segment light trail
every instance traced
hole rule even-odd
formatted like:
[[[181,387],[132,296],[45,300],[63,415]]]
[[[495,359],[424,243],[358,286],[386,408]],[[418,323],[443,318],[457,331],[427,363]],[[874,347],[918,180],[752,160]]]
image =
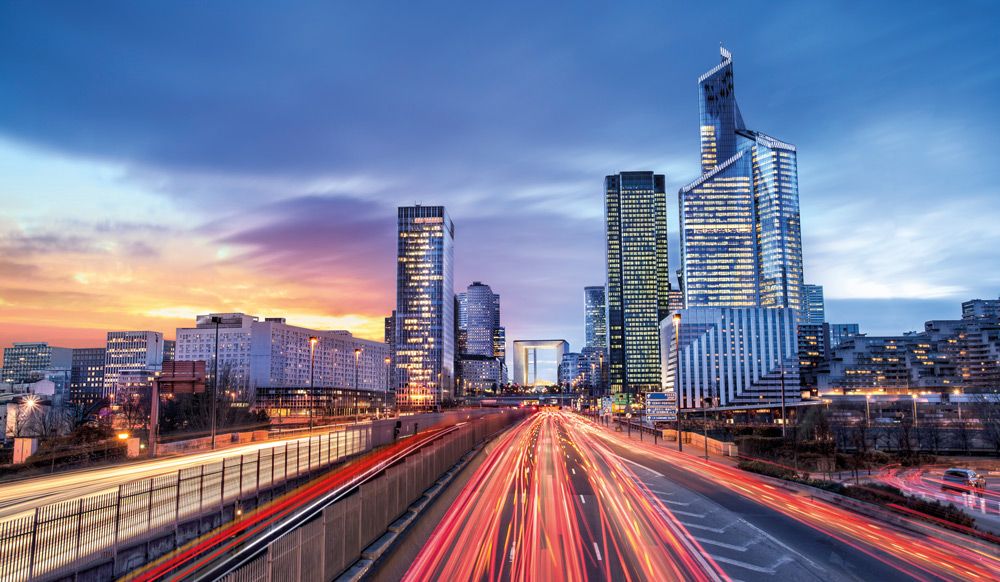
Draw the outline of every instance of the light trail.
[[[404,581],[468,580],[559,581],[598,579],[646,581],[718,581],[729,580],[675,519],[667,508],[650,494],[621,462],[587,430],[578,416],[560,412],[544,410],[505,435],[470,480],[406,574]]]

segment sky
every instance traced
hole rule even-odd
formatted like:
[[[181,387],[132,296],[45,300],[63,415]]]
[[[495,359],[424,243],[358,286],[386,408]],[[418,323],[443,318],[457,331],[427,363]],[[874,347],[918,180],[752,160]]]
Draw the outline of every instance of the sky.
[[[719,63],[719,42],[733,53],[735,90],[747,126],[798,146],[805,282],[825,286],[828,322],[856,322],[871,335],[921,329],[925,320],[959,317],[961,300],[1000,296],[1000,171],[994,143],[1000,129],[999,5],[995,3],[869,2],[548,2],[89,2],[1,3],[0,11],[0,345],[39,340],[70,347],[100,346],[107,330],[152,329],[171,337],[198,314],[236,311],[378,339],[395,301],[395,208],[403,204],[445,205],[455,223],[455,290],[481,280],[499,293],[508,340],[563,338],[576,350],[583,346],[583,287],[605,282],[602,178],[618,171],[652,170],[666,175],[672,271],[679,267],[676,191],[699,175],[697,77]]]

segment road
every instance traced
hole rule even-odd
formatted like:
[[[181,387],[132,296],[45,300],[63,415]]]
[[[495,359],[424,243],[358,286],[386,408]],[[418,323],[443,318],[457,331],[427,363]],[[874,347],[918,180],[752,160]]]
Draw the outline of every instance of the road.
[[[987,487],[975,496],[965,496],[952,490],[942,491],[943,473],[950,466],[944,465],[933,465],[916,468],[909,468],[894,464],[882,468],[876,476],[877,480],[896,487],[907,493],[927,499],[937,500],[945,504],[952,504],[964,510],[976,519],[976,525],[994,533],[1000,532],[1000,482],[995,478],[987,478]]]
[[[274,447],[283,447],[287,444],[299,441],[305,443],[306,439],[300,436],[284,439],[265,441],[189,455],[163,458],[131,463],[57,473],[18,481],[0,484],[0,522],[30,515],[37,507],[92,495],[115,491],[123,483],[176,472],[180,470],[209,464]],[[351,432],[351,437],[343,442],[337,454],[345,454],[358,446],[357,436]]]
[[[407,573],[405,580],[741,580],[745,582],[771,580],[1000,580],[1000,562],[995,553],[938,539],[929,539],[775,487],[736,469],[631,438],[567,412],[543,412],[509,433],[471,479]]]

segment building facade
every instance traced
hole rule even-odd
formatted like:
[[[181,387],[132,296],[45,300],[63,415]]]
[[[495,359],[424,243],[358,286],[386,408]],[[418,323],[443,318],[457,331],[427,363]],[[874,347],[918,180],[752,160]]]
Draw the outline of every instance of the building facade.
[[[456,304],[461,314],[458,333],[462,336],[457,366],[457,382],[460,392],[465,395],[480,394],[488,390],[494,390],[507,382],[507,370],[504,358],[505,330],[500,324],[500,296],[492,291],[490,286],[477,281],[470,285],[465,292],[459,294],[460,299]]]
[[[396,323],[395,387],[397,405],[403,409],[427,409],[451,402],[453,398],[455,347],[455,297],[453,287],[453,264],[454,225],[443,206],[415,206],[398,208]]]
[[[115,331],[107,333],[107,340],[105,356],[103,397],[109,396],[117,390],[119,373],[126,371],[157,371],[161,368],[163,359],[163,333],[151,331]]]
[[[51,346],[46,342],[14,342],[12,347],[4,348],[2,382],[12,384],[19,384],[26,383],[32,380],[32,372],[40,373],[46,370],[70,370],[72,366],[73,349]]]
[[[803,318],[803,281],[796,147],[746,127],[734,94],[732,55],[723,48],[721,63],[699,78],[701,152],[702,176],[679,191],[682,256],[681,285],[685,308],[713,307],[765,307],[794,309]]]
[[[996,319],[1000,318],[1000,299],[992,300],[973,299],[962,303],[962,319]]]
[[[773,405],[781,403],[783,391],[785,401],[794,403],[800,400],[798,353],[796,330],[797,315],[794,310],[781,308],[697,308],[678,311],[679,323],[673,318],[664,320],[660,328],[664,349],[661,360],[667,389],[678,391],[678,403],[681,408],[697,408],[708,406],[707,398],[711,398],[714,405],[728,406],[749,405]]]
[[[585,300],[585,346],[590,347],[607,348],[607,323],[605,286],[589,286],[584,288]]]
[[[803,297],[804,301],[803,306],[804,314],[802,317],[802,323],[820,325],[825,323],[825,305],[823,291],[823,287],[819,285],[811,285],[807,284],[803,286]]]
[[[828,343],[829,349],[837,346],[849,338],[860,334],[860,328],[859,324],[853,323],[840,324],[832,323],[823,325],[825,329],[824,333]]]
[[[72,359],[70,393],[71,402],[88,407],[102,400],[103,390],[104,367],[106,355],[106,347],[82,348],[72,350]]]
[[[667,243],[664,176],[648,172],[625,172],[605,177],[605,192],[607,282],[606,293],[607,315],[606,325],[608,350],[610,391],[636,394],[661,388],[661,373],[658,361],[660,351],[659,322],[668,315],[670,285],[667,258]]]

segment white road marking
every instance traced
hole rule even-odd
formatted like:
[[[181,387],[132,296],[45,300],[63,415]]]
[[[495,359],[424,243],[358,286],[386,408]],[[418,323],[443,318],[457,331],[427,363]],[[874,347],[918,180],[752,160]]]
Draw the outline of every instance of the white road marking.
[[[737,519],[752,529],[781,547],[790,553],[800,557],[803,561],[807,562],[815,568],[824,572],[826,571],[826,569],[783,543],[773,536],[764,531],[742,518]]]
[[[700,525],[696,524],[687,523],[682,521],[678,521],[687,528],[691,528],[718,533],[724,533],[729,526],[722,528],[714,528]]]
[[[584,505],[586,502],[584,497],[581,493],[579,496],[581,500],[581,501]]]
[[[661,491],[650,488],[649,491],[655,494],[660,495],[673,496],[674,494],[675,493]]]
[[[741,552],[745,552],[751,544],[757,543],[753,539],[742,546],[738,546],[717,541],[695,536],[691,537],[700,543],[713,545]]]
[[[635,462],[629,459],[615,455],[618,458],[628,463],[636,466],[646,470],[653,474],[662,478],[664,475],[644,465]]]
[[[572,474],[575,475],[576,473],[574,468],[571,468]]]
[[[661,500],[662,502],[667,504],[669,505],[673,505],[686,507],[691,505],[691,503],[666,500]]]
[[[515,557],[515,550],[516,544],[511,545],[510,556],[510,562],[513,562]]]
[[[708,555],[717,562],[725,563],[754,571],[773,575],[776,571],[772,568],[767,568],[758,566],[744,562],[730,559],[710,554]]]
[[[601,553],[596,542],[592,542],[597,556],[598,561],[602,561],[602,558]]]
[[[671,513],[678,515],[682,515],[702,519],[705,517],[705,514],[700,514],[678,510],[671,510]]]

